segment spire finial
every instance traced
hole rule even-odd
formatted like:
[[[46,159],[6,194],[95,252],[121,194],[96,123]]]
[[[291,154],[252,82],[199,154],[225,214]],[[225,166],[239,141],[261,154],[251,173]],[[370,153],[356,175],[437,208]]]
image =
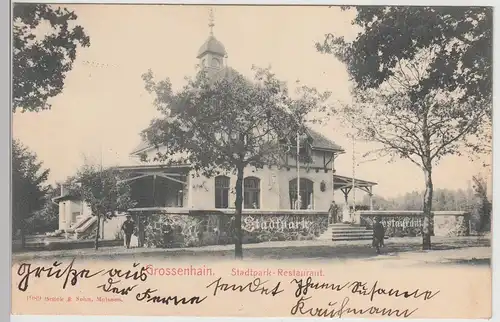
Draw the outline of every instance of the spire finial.
[[[208,25],[210,29],[210,35],[213,35],[213,27],[215,26],[214,19],[213,9],[211,8],[209,8],[209,23]]]

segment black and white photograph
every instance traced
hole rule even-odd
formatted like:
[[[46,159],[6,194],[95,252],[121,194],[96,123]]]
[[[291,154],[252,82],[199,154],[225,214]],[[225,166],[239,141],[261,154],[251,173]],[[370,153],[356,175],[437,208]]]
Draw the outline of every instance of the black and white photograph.
[[[144,315],[229,317],[491,318],[493,180],[493,7],[480,6],[242,5],[106,4],[34,3],[12,3],[12,213],[12,314],[77,315]]]

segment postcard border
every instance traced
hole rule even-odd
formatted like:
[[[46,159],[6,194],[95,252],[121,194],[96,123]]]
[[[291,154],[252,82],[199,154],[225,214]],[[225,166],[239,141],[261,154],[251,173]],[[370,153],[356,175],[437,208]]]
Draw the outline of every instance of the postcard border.
[[[2,262],[0,273],[0,285],[8,286],[1,289],[1,296],[4,300],[0,303],[0,319],[3,321],[8,321],[11,309],[11,261],[12,237],[11,195],[11,181],[12,177],[10,174],[11,139],[12,132],[11,127],[12,123],[11,94],[11,58],[10,60],[11,48],[10,38],[11,30],[11,1],[2,1],[0,7],[0,20],[3,26],[0,30],[0,35],[1,43],[6,44],[6,50],[1,50],[1,56],[0,75],[2,75],[2,83],[0,96],[5,104],[2,110],[3,117],[0,117],[0,128],[4,135],[0,135],[0,150],[9,152],[0,154],[1,156],[0,177],[3,182],[7,183],[7,187],[1,189],[0,200],[4,213],[9,215],[3,220],[5,224],[0,226],[0,249],[3,259],[8,258]]]
[[[9,151],[2,155],[1,179],[8,184],[0,198],[1,203],[4,208],[4,213],[8,213],[8,224],[1,227],[1,239],[0,246],[2,258],[9,258],[2,267],[0,273],[0,285],[11,285],[11,230],[12,226],[10,213],[11,209],[11,186],[10,163],[12,133],[11,92],[11,46],[10,42],[11,28],[11,1],[1,1],[0,20],[5,22],[5,28],[1,28],[0,36],[7,48],[1,54],[2,59],[5,63],[1,65],[1,73],[5,82],[0,94],[3,100],[9,108],[4,108],[4,117],[0,117],[1,127],[6,135],[2,135],[0,142],[3,151]],[[0,313],[2,321],[7,321],[4,316],[10,317],[10,321],[23,322],[35,321],[46,322],[70,321],[77,322],[94,322],[113,321],[117,318],[113,316],[35,316],[23,315],[11,316],[11,287],[3,287],[2,292],[3,298],[8,300],[0,301]],[[332,0],[328,1],[276,1],[257,0],[249,1],[227,1],[221,0],[217,1],[161,0],[147,0],[140,3],[201,4],[286,4],[300,5],[302,4],[333,5],[345,4],[345,1]],[[495,7],[495,1],[487,0],[475,1],[455,0],[439,1],[403,0],[395,1],[357,0],[356,5],[370,4],[401,5],[490,5]],[[493,277],[492,312],[492,319],[496,316],[500,303],[498,296],[498,279],[494,271],[499,254],[500,244],[500,238],[494,238],[492,244],[492,260],[491,264]],[[243,320],[239,318],[198,318],[170,317],[169,321],[200,321]],[[122,316],[120,322],[145,321],[164,321],[166,317],[128,317]],[[494,52],[499,52],[499,43],[498,12],[494,9]],[[137,3],[140,1],[122,1],[118,0],[102,1],[77,1],[49,1],[53,3]],[[500,190],[495,188],[500,178],[493,170],[493,200],[500,200]],[[499,159],[500,147],[493,149],[493,164]],[[291,321],[292,318],[267,318],[266,321]],[[495,126],[493,132],[493,138],[500,137],[500,126]],[[494,124],[500,124],[500,113],[494,113]],[[494,64],[494,79],[498,78],[499,64]],[[493,82],[494,93],[500,92],[499,82]],[[492,235],[496,236],[499,232],[500,228],[493,224]],[[264,321],[260,318],[246,318],[245,320],[256,321]],[[50,2],[48,1],[39,1],[25,0],[20,2]],[[494,94],[495,100],[493,105],[497,105],[498,97]],[[496,209],[496,203],[493,203],[493,214]],[[320,319],[304,319],[309,322]],[[493,146],[499,145],[493,139]],[[351,319],[355,321],[364,321],[361,319]]]

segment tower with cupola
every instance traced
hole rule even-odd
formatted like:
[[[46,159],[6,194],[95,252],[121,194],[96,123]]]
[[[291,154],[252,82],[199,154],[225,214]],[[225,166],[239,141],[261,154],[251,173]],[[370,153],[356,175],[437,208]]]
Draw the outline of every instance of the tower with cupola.
[[[209,74],[219,71],[224,68],[225,64],[225,60],[227,55],[224,45],[214,37],[213,28],[215,25],[214,21],[214,17],[212,9],[210,9],[209,18],[209,23],[210,33],[208,38],[200,48],[198,52],[197,57],[199,60],[201,68],[205,69]]]

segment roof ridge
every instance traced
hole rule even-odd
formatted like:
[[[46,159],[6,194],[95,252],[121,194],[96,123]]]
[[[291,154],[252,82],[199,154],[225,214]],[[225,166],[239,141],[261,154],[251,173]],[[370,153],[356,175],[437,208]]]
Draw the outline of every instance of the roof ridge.
[[[344,150],[341,146],[337,144],[331,139],[326,136],[320,132],[314,129],[310,126],[306,124],[306,129],[309,133],[313,140],[312,145],[312,147],[323,149],[334,150],[344,151]]]
[[[312,147],[323,149],[334,150],[345,151],[341,146],[337,144],[332,140],[327,137],[310,126],[306,125],[306,129],[309,135],[312,139]],[[150,144],[143,139],[142,138],[141,142],[136,147],[130,154],[133,155],[145,150],[153,148],[154,146]]]

